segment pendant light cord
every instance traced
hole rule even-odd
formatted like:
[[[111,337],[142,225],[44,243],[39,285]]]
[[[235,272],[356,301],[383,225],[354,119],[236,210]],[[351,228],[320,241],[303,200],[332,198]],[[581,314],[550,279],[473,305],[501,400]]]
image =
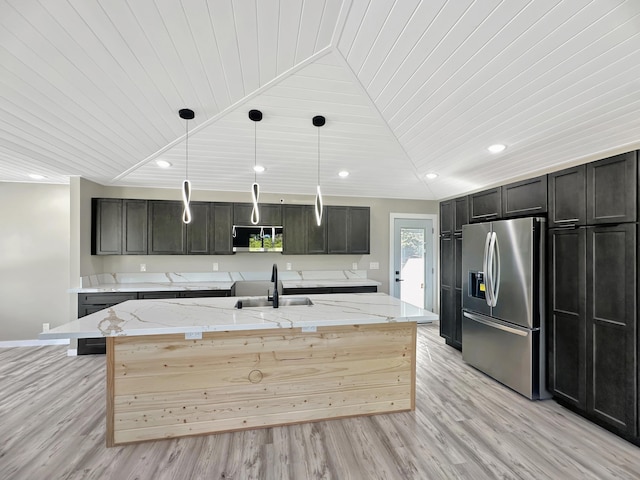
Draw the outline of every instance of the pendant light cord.
[[[257,173],[256,169],[257,163],[257,122],[254,121],[254,183],[257,183]]]
[[[185,148],[186,168],[185,174],[185,178],[187,181],[189,177],[188,172],[188,141],[189,133],[188,124],[188,120],[187,118],[185,122],[186,128],[186,135]]]
[[[318,156],[317,175],[317,179],[318,187],[320,184],[320,132],[320,128],[317,128],[318,136]]]

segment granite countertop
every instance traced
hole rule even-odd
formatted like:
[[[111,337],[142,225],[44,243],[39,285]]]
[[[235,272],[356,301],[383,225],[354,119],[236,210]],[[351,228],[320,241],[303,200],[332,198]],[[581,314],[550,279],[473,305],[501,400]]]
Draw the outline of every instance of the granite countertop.
[[[155,291],[225,290],[230,290],[236,281],[269,280],[270,276],[270,272],[220,272],[186,273],[124,273],[104,274],[82,277],[81,282],[81,287],[70,289],[70,293],[132,292]],[[313,288],[349,286],[353,287],[364,286],[380,286],[381,282],[366,278],[366,271],[355,270],[337,271],[285,271],[279,272],[279,277],[282,282],[283,288]]]
[[[151,300],[130,300],[78,319],[40,334],[39,339],[93,338],[103,336],[132,336],[220,331],[290,328],[311,328],[322,326],[427,321],[437,320],[438,315],[401,301],[383,293],[351,294],[308,295],[314,304],[310,306],[288,306],[275,309],[271,307],[249,307],[238,310],[234,308],[239,297]]]

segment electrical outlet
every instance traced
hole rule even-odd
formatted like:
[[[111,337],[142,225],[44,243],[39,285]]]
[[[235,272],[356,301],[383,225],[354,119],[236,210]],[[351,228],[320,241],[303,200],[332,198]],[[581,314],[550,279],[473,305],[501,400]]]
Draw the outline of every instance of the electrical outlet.
[[[352,268],[353,270],[357,270],[358,268],[358,264],[357,262],[353,262],[352,264]]]
[[[213,265],[213,271],[218,271],[219,269],[219,264],[216,262],[214,262]]]
[[[202,339],[202,332],[186,332],[185,335],[185,340],[197,340]]]
[[[140,272],[146,272],[146,264],[140,264]]]
[[[48,323],[43,323],[42,326],[42,332],[46,332],[49,331],[50,328],[50,324]]]
[[[370,264],[369,268],[372,270],[380,269],[379,268],[379,262],[370,262]]]
[[[292,268],[292,264],[288,262],[286,264],[286,270],[291,270]]]

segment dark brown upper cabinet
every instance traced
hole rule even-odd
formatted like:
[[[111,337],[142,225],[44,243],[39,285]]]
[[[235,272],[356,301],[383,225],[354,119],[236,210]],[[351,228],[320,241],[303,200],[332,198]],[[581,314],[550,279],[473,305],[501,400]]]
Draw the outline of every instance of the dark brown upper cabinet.
[[[209,212],[210,216],[209,229],[209,253],[217,255],[229,255],[234,253],[233,250],[232,229],[233,225],[233,203],[211,203]]]
[[[325,210],[320,227],[317,224],[314,205],[285,205],[283,208],[284,235],[283,254],[327,254],[327,210]]]
[[[258,224],[260,226],[282,226],[282,205],[278,204],[259,204],[259,212],[260,216]],[[234,220],[234,225],[245,226],[254,226],[251,222],[251,215],[253,207],[253,204],[249,203],[234,203],[234,212],[233,216]]]
[[[442,236],[451,235],[453,232],[453,200],[448,200],[446,201],[440,202],[439,206],[440,212],[440,235]]]
[[[470,222],[478,222],[494,220],[502,218],[502,187],[497,187],[491,189],[469,195]]]
[[[534,216],[546,214],[547,210],[547,175],[516,182],[502,187],[502,214],[503,218],[508,218],[524,216]]]
[[[327,250],[328,254],[368,254],[370,245],[370,211],[369,207],[354,207],[330,206],[325,208],[328,241]]]
[[[186,225],[186,233],[187,237],[186,246],[186,254],[198,254],[200,255],[209,254],[210,215],[210,204],[205,202],[192,202],[190,205],[192,219],[190,223]]]
[[[582,225],[586,224],[586,168],[585,164],[549,174],[548,179],[549,219],[549,228]]]
[[[307,211],[310,206],[304,205],[285,205],[283,209],[283,217],[284,222],[283,229],[283,254],[307,254]]]
[[[95,255],[115,255],[122,254],[122,199],[98,199],[94,198],[92,201],[92,236],[91,253]]]
[[[141,200],[123,199],[123,249],[122,253],[128,255],[143,255],[147,254],[147,235],[148,213],[148,204],[146,200]]]
[[[568,226],[625,223],[636,221],[638,208],[637,187],[638,178],[637,153],[634,151],[549,174],[548,188],[549,208],[549,228]]]
[[[469,223],[468,195],[463,197],[457,198],[453,201],[454,203],[453,209],[454,217],[453,221],[454,229],[454,233],[462,233],[462,226]]]
[[[635,151],[586,164],[587,189],[586,217],[588,225],[635,222],[637,217],[637,156]]]
[[[179,201],[159,201],[149,200],[148,205],[149,210],[148,219],[148,255],[158,254],[163,255],[184,254],[186,251],[186,227],[182,220],[183,210],[183,204]]]
[[[92,203],[92,238],[91,253],[97,255],[123,255],[130,254],[143,255],[147,253],[147,200],[129,200],[105,198],[93,198]]]

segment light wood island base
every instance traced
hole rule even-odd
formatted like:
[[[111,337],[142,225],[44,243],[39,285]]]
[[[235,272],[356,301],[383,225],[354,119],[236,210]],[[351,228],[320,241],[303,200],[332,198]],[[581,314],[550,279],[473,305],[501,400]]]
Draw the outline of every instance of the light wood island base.
[[[413,410],[415,406],[416,322],[317,327],[317,332],[302,332],[301,328],[213,332],[204,332],[202,340],[185,340],[184,334],[107,337],[107,446],[167,438],[215,433],[345,417]]]

